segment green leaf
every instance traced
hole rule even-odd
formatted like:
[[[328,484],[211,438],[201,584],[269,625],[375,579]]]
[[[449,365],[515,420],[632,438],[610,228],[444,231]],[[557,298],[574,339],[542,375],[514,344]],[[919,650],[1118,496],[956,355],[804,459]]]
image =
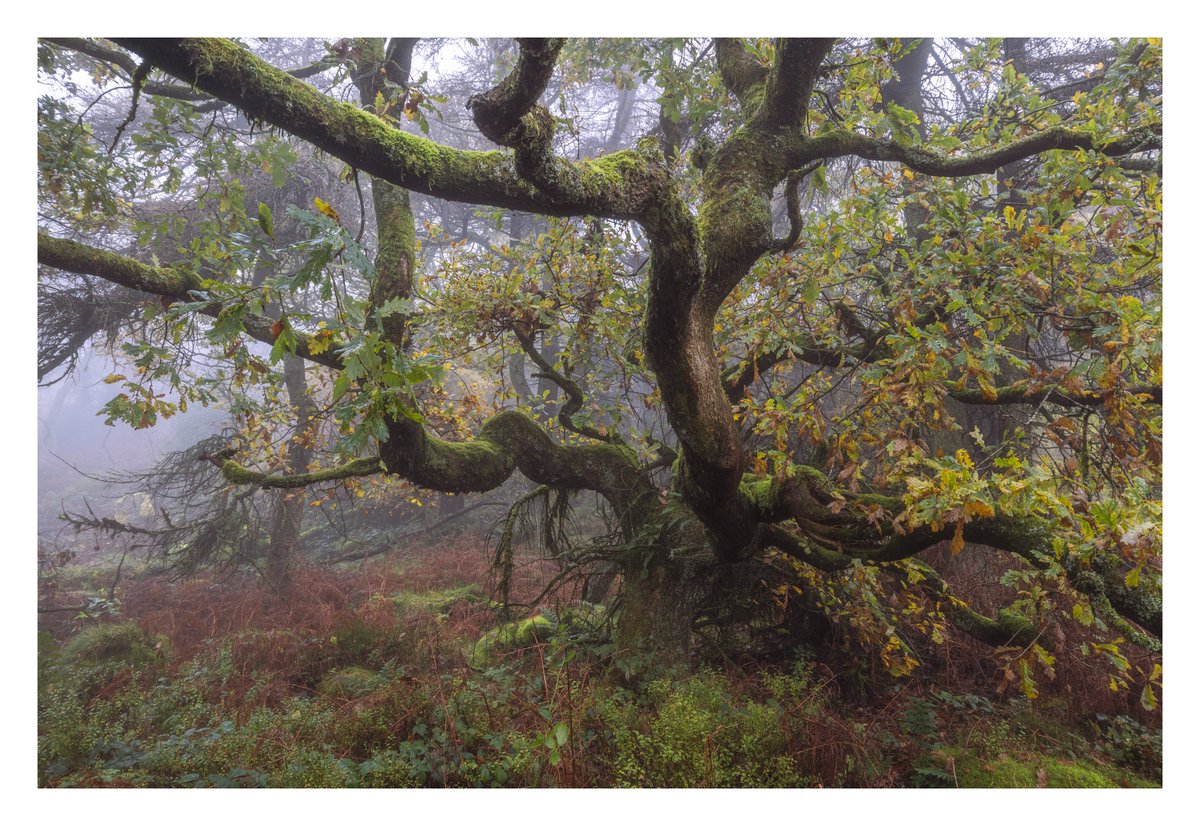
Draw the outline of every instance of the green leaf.
[[[824,193],[828,191],[828,186],[826,174],[826,164],[822,164],[814,170],[811,177],[812,183],[816,191]]]
[[[269,207],[261,201],[258,205],[258,224],[265,234],[274,239],[274,231],[273,216]]]
[[[1127,587],[1135,588],[1139,585],[1141,568],[1139,567],[1135,567],[1128,572],[1124,578],[1124,582]]]
[[[811,305],[815,304],[820,294],[820,281],[815,277],[808,279],[804,286],[802,295],[806,304]]]
[[[1140,700],[1142,707],[1148,711],[1154,710],[1158,705],[1157,697],[1151,685],[1147,684],[1141,693]]]
[[[395,297],[388,300],[381,305],[376,312],[378,318],[386,318],[395,314],[411,314],[415,308],[415,304],[412,299],[403,297]]]
[[[553,727],[552,732],[557,743],[560,747],[566,744],[569,737],[569,728],[565,722],[559,722]]]
[[[296,349],[297,339],[295,334],[290,325],[285,319],[280,326],[279,332],[272,347],[270,355],[270,360],[272,364],[276,363],[282,358],[284,354],[294,353]]]

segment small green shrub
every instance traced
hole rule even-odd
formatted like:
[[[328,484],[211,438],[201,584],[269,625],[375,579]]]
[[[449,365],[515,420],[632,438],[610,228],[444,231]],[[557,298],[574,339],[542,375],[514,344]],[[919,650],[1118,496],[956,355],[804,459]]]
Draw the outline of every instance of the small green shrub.
[[[411,764],[396,751],[389,750],[374,753],[369,759],[359,762],[343,760],[344,767],[348,769],[351,777],[350,786],[358,788],[411,788],[417,786],[417,778]]]
[[[1110,717],[1098,714],[1097,719],[1102,735],[1100,750],[1118,765],[1161,779],[1162,769],[1162,731],[1153,732],[1143,725],[1126,716]]]
[[[165,637],[150,637],[133,623],[98,625],[80,632],[61,650],[60,663],[66,666],[84,666],[118,662],[124,665],[134,666],[149,663],[166,656],[170,648]]]
[[[374,692],[386,684],[386,678],[375,672],[356,666],[351,666],[331,672],[318,684],[317,693],[323,696],[342,699],[355,699]]]
[[[112,724],[90,713],[85,699],[73,684],[54,684],[41,694],[38,712],[38,767],[40,780],[60,776],[89,762],[103,743],[120,735]]]
[[[615,770],[617,785],[628,787],[786,787],[811,784],[811,778],[802,777],[788,751],[789,726],[779,703],[773,700],[765,704],[746,700],[743,705],[731,696],[726,681],[717,674],[703,673],[676,684],[662,678],[647,685],[648,713],[640,713],[627,699],[616,699],[608,706],[607,719],[616,749]]]
[[[276,785],[288,788],[344,788],[356,783],[356,772],[351,762],[342,760],[327,752],[311,749],[295,752],[286,766],[278,776]]]

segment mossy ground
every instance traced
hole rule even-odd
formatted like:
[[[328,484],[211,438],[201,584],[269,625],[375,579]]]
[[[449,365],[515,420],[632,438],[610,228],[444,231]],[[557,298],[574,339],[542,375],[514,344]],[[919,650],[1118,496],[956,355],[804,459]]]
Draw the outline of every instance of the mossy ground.
[[[121,621],[79,621],[74,632],[39,636],[38,776],[41,786],[136,786],[407,787],[414,786],[721,787],[894,786],[1109,787],[1155,786],[1161,774],[1161,735],[1128,718],[1082,719],[1050,694],[1041,703],[920,686],[875,685],[874,695],[853,691],[849,677],[805,659],[771,663],[716,663],[669,677],[607,641],[601,609],[565,600],[513,615],[486,600],[486,558],[473,548],[432,563],[379,564],[342,575],[301,571],[293,605],[273,605],[253,582],[132,585],[123,595]],[[526,596],[540,594],[541,582],[527,585]]]
[[[959,787],[970,788],[1122,788],[1128,787],[1149,788],[1158,787],[1157,783],[1137,775],[1121,771],[1111,766],[1088,761],[1072,761],[1064,758],[1041,754],[1005,755],[994,760],[986,760],[968,753],[964,753],[954,759],[955,774]]]

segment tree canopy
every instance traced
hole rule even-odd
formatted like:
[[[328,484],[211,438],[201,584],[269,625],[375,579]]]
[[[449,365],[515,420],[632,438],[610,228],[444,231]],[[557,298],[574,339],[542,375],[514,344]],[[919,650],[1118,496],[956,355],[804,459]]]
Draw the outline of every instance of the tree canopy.
[[[510,511],[496,554],[503,571],[518,510],[541,496],[549,546],[588,579],[588,598],[601,601],[619,581],[618,633],[626,643],[686,654],[697,626],[725,622],[733,604],[771,604],[810,639],[839,629],[871,648],[896,675],[919,664],[912,636],[962,633],[1011,651],[1011,673],[1035,692],[1036,674],[1052,668],[1055,627],[1083,625],[1123,686],[1134,680],[1122,644],[1158,649],[1162,630],[1161,45],[1157,40],[895,39],[729,39],[445,41],[404,38],[246,41],[190,39],[44,39],[39,46],[39,375],[52,381],[97,334],[120,350],[107,419],[142,428],[189,406],[232,397],[245,437],[204,455],[231,485],[294,490],[388,474],[424,490],[461,494],[495,489],[518,472],[541,487]],[[988,606],[967,604],[952,581],[965,556],[990,549],[1011,560],[994,573],[1006,599]],[[570,495],[598,494],[608,525],[589,538],[555,531]],[[1156,674],[1138,676],[1153,703]]]

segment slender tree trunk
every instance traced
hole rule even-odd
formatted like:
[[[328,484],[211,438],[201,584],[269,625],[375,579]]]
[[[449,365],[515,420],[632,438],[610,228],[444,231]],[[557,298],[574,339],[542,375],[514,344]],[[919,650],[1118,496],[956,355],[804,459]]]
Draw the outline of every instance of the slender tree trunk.
[[[305,489],[279,491],[275,504],[267,555],[266,575],[270,584],[279,595],[286,597],[290,593],[291,576],[295,555],[300,541],[306,496]],[[285,383],[290,404],[296,412],[294,434],[287,450],[286,467],[289,474],[305,473],[311,457],[311,429],[312,401],[307,391],[304,360],[297,356],[287,355],[283,360]]]

